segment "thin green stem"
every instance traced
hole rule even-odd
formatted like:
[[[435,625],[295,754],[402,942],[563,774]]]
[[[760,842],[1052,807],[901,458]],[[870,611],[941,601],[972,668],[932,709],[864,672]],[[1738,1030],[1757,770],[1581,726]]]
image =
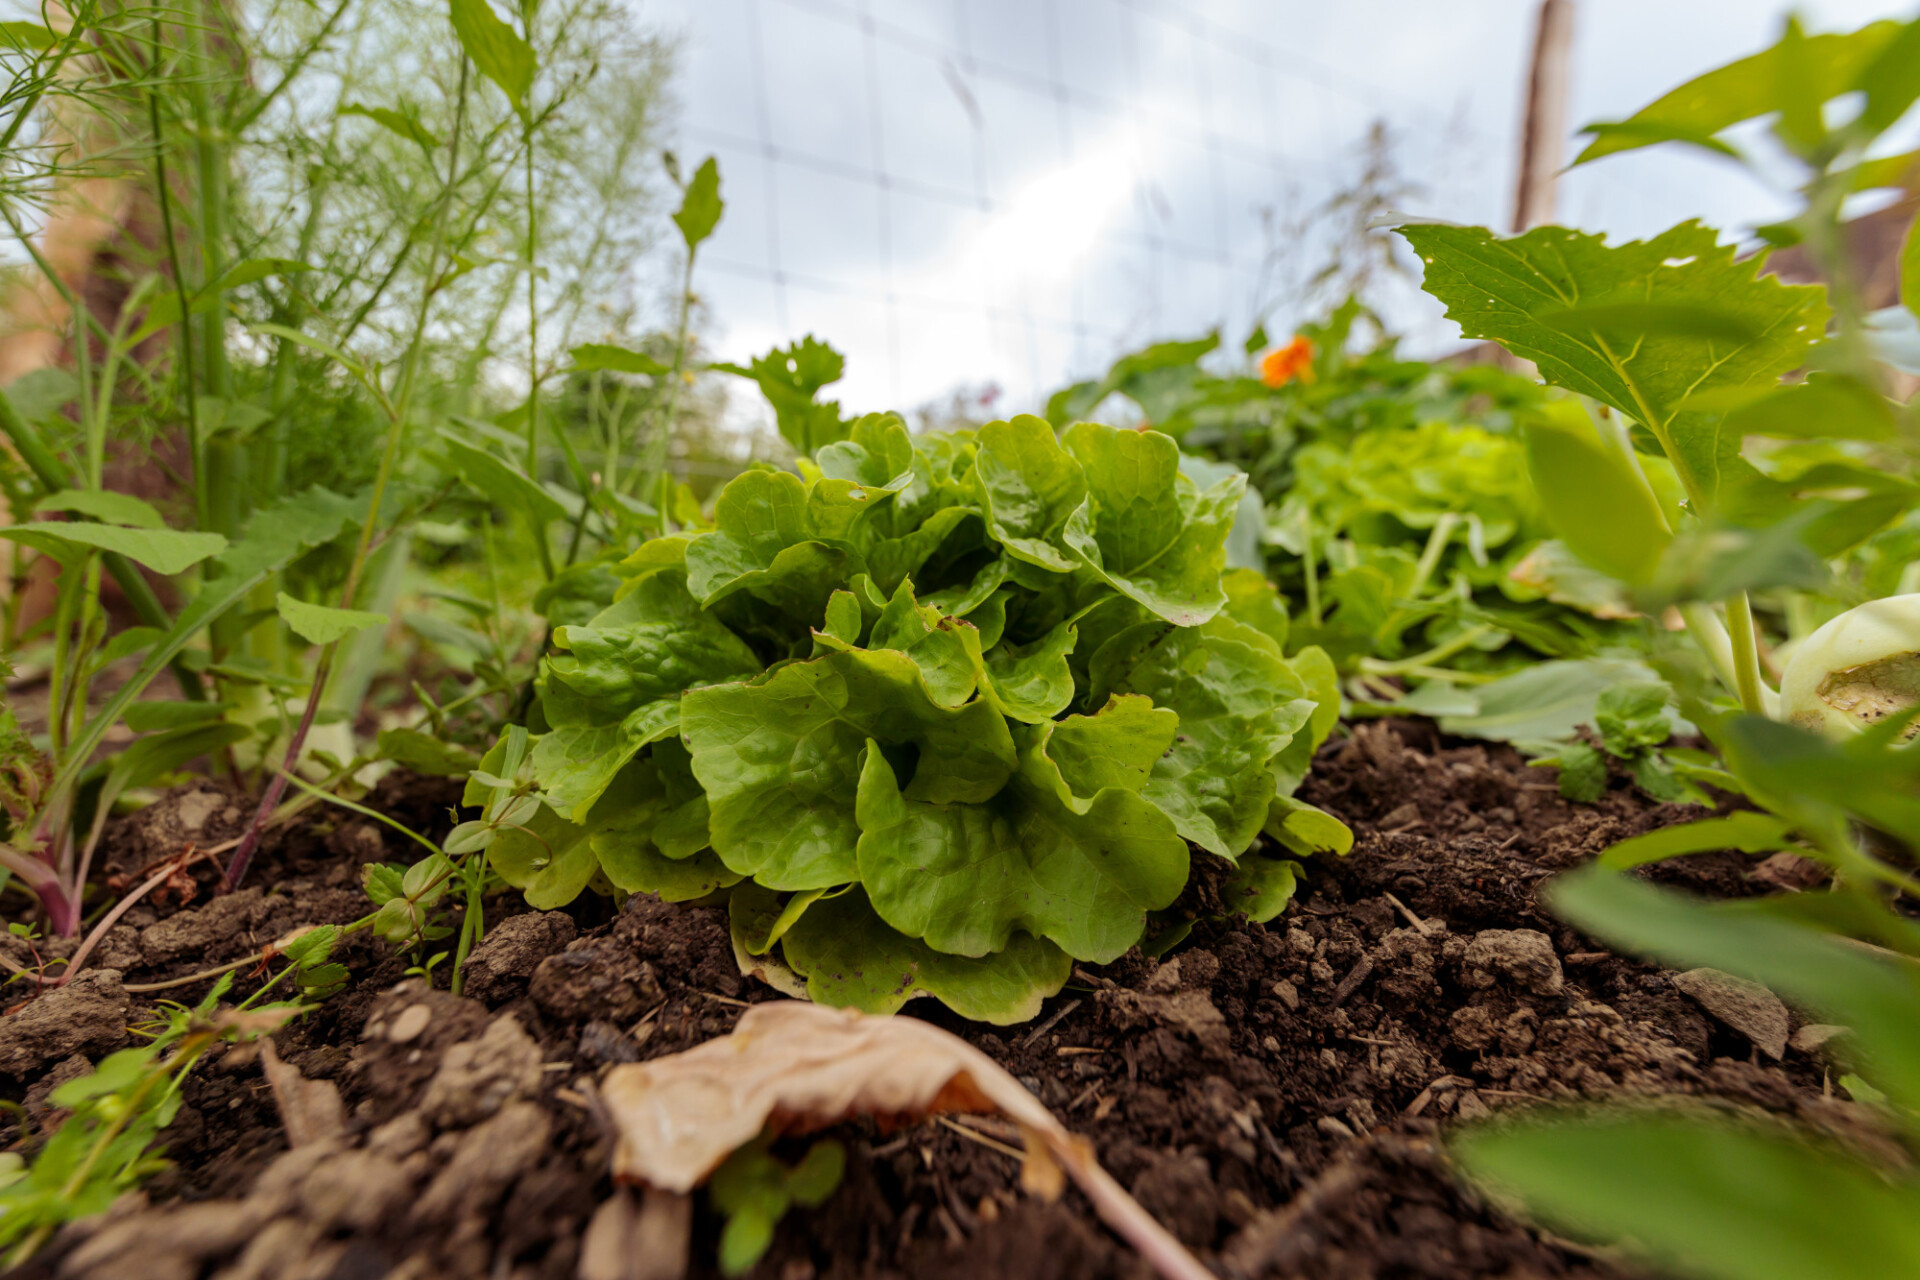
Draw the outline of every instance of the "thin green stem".
[[[1729,598],[1726,605],[1727,623],[1736,693],[1743,709],[1752,714],[1763,715],[1769,714],[1758,658],[1755,630],[1750,601],[1746,592],[1741,591]]]

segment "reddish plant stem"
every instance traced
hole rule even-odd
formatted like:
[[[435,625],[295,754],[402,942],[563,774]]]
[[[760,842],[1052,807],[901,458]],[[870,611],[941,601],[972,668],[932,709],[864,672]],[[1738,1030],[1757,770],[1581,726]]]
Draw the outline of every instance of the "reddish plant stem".
[[[229,863],[223,882],[223,892],[231,892],[240,885],[262,838],[270,817],[284,795],[288,776],[297,765],[307,736],[316,717],[326,684],[337,641],[327,645],[323,650],[302,716],[289,742],[282,766],[269,783],[249,828]],[[350,601],[352,586],[349,582],[347,596]]]

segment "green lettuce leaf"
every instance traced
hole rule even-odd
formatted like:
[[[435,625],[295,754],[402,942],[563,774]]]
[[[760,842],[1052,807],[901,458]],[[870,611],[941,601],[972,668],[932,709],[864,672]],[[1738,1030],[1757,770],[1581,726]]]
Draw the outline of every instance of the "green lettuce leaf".
[[[1166,815],[1138,794],[1153,760],[1173,737],[1177,717],[1138,698],[1118,699],[1096,716],[1077,716],[1021,730],[1020,774],[1003,790],[983,803],[932,803],[902,791],[893,768],[877,745],[869,749],[858,787],[859,876],[878,914],[896,929],[942,952],[980,957],[1003,949],[1017,929],[1049,938],[1074,957],[1108,963],[1140,940],[1148,911],[1169,905],[1187,882],[1188,850]],[[1047,753],[1054,736],[1062,736],[1066,768]]]
[[[1019,415],[1010,421],[989,423],[979,429],[974,481],[989,533],[1015,558],[1058,572],[1072,571],[1077,563],[1062,544],[1063,532],[1086,498],[1089,483],[1079,462],[1061,447],[1050,424],[1032,415]]]
[[[1092,423],[1078,423],[1065,433],[1065,447],[1084,468],[1088,496],[1069,521],[1061,537],[1083,564],[1106,583],[1177,626],[1195,626],[1213,617],[1227,602],[1220,578],[1225,565],[1225,542],[1234,522],[1247,477],[1238,473],[1202,491],[1179,472],[1179,447],[1165,434],[1120,429]]]
[[[696,603],[678,569],[655,571],[588,625],[556,628],[553,642],[560,651],[545,662],[541,680],[542,706],[552,730],[533,749],[534,772],[550,804],[573,820],[582,820],[616,773],[647,744],[678,733],[681,694],[691,687],[757,674],[762,666],[746,644]]]
[[[1316,706],[1269,636],[1224,616],[1197,627],[1181,629],[1150,621],[1113,638],[1094,659],[1094,690],[1141,695],[1178,715],[1179,730],[1169,749],[1156,760],[1142,795],[1169,814],[1182,836],[1215,854],[1234,859],[1250,845],[1264,823],[1277,786],[1272,762],[1310,722]]]
[[[881,1014],[893,1013],[915,996],[934,996],[962,1017],[1003,1026],[1024,1022],[1038,1015],[1046,998],[1061,990],[1071,973],[1074,960],[1049,941],[1017,933],[999,953],[977,958],[942,954],[890,927],[874,913],[863,892],[855,890],[813,903],[790,927],[781,941],[786,962],[806,978],[808,995],[816,1001]]]
[[[727,867],[775,889],[802,890],[844,884],[857,878],[855,805],[863,752],[871,739],[915,762],[907,793],[912,799],[941,804],[983,802],[999,792],[1018,764],[1005,719],[983,702],[950,709],[935,702],[914,659],[893,649],[840,652],[779,667],[756,682],[712,685],[689,692],[682,701],[681,724],[696,776],[708,795],[713,847]]]

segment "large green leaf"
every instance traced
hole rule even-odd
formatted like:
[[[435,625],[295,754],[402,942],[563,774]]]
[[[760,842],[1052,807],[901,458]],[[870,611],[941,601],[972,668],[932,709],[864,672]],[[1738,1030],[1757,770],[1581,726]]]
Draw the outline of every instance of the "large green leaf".
[[[1220,580],[1225,564],[1225,541],[1235,519],[1247,477],[1236,474],[1203,491],[1179,472],[1179,450],[1172,438],[1156,432],[1128,430],[1082,422],[1070,428],[1064,437],[1066,448],[1081,464],[1087,481],[1087,502],[1075,511],[1062,535],[1066,544],[1099,578],[1160,616],[1180,626],[1195,626],[1214,616],[1227,602]]]
[[[1569,399],[1543,406],[1543,412],[1525,425],[1527,466],[1547,521],[1567,547],[1586,563],[1628,583],[1640,584],[1651,577],[1672,537],[1658,499],[1624,441],[1606,438],[1577,403]]]
[[[582,819],[615,774],[648,743],[679,733],[680,696],[689,688],[757,674],[762,666],[746,644],[692,599],[683,572],[667,569],[648,574],[630,593],[596,617],[591,625],[556,628],[553,641],[560,652],[545,661],[542,676],[542,706],[551,729],[533,751],[535,774],[549,802],[576,821]]]
[[[1601,864],[1621,870],[1695,853],[1733,848],[1749,854],[1792,848],[1786,825],[1770,815],[1743,811],[1720,817],[1666,827],[1616,843],[1607,849],[1600,860]]]
[[[162,575],[174,575],[227,549],[227,539],[216,533],[186,532],[167,529],[140,528],[77,522],[32,522],[0,527],[0,537],[16,541],[63,561],[71,560],[80,548],[95,549],[119,554]]]
[[[1015,558],[1058,572],[1072,571],[1078,563],[1061,541],[1068,523],[1085,501],[1089,486],[1081,465],[1059,443],[1050,424],[1034,415],[1020,415],[1009,421],[988,423],[979,430],[974,479],[989,533]]]
[[[1310,722],[1315,705],[1268,635],[1226,617],[1217,617],[1200,627],[1180,628],[1149,621],[1110,640],[1095,657],[1092,673],[1095,693],[1136,694],[1178,714],[1178,735],[1155,761],[1143,795],[1168,814],[1183,837],[1222,857],[1237,858],[1259,833],[1275,793],[1274,760]]]
[[[549,523],[566,518],[566,508],[533,479],[508,463],[442,429],[438,436],[451,468],[458,476],[495,503],[526,515],[538,532]],[[484,6],[485,0],[472,0]]]
[[[893,768],[876,745],[867,755],[858,790],[859,875],[876,911],[893,927],[945,953],[979,956],[1001,951],[1017,929],[1049,938],[1075,958],[1111,962],[1141,938],[1147,911],[1169,905],[1187,881],[1188,850],[1165,815],[1137,794],[1152,760],[1173,737],[1176,717],[1137,698],[1120,699],[1098,714],[1021,730],[1021,772],[1013,783],[984,803],[925,803],[903,795]],[[1047,749],[1056,733],[1072,742],[1065,753],[1081,785],[1078,794]]]
[[[919,667],[903,652],[881,649],[834,653],[780,667],[756,682],[715,685],[690,691],[681,702],[681,727],[697,776],[709,798],[713,848],[728,866],[772,889],[797,890],[829,887],[857,879],[855,850],[859,835],[855,812],[862,754],[870,739],[914,762],[907,798],[933,803],[983,802],[1000,791],[1017,766],[1014,744],[1003,717],[981,701],[950,709],[933,701]]]
[[[1717,69],[1676,88],[1621,122],[1589,124],[1583,131],[1595,136],[1574,162],[1580,165],[1609,155],[1676,140],[1730,155],[1733,150],[1715,136],[1736,124],[1780,111],[1795,101],[1821,104],[1851,89],[1901,32],[1902,24],[1883,20],[1851,33],[1794,38]]]
[[[1620,1247],[1665,1272],[1725,1280],[1829,1280],[1833,1277],[1890,1277],[1920,1274],[1920,1191],[1907,1178],[1891,1178],[1832,1147],[1815,1144],[1778,1124],[1743,1123],[1702,1111],[1677,1114],[1635,1111],[1546,1113],[1515,1123],[1477,1127],[1453,1139],[1451,1153],[1478,1181],[1522,1204],[1563,1233]]]
[[[1766,384],[1801,365],[1825,335],[1828,309],[1819,286],[1790,286],[1758,274],[1759,261],[1736,259],[1735,245],[1718,245],[1714,232],[1690,220],[1646,241],[1609,246],[1602,237],[1550,226],[1506,239],[1478,226],[1412,225],[1400,230],[1425,263],[1425,289],[1444,303],[1467,337],[1491,339],[1537,364],[1548,381],[1598,399],[1671,441],[1674,463],[1691,487],[1710,499],[1719,489],[1722,470],[1737,470],[1739,440],[1720,436],[1721,413],[1685,409],[1683,402],[1704,392]],[[1651,323],[1655,312],[1672,319],[1711,314],[1717,323]],[[1617,309],[1628,303],[1644,311],[1640,319],[1623,319]]]
[[[936,997],[964,1018],[1001,1025],[1021,1023],[1038,1016],[1045,999],[1060,990],[1071,974],[1073,959],[1051,942],[1022,933],[1013,936],[1003,951],[977,958],[940,953],[890,927],[874,913],[860,889],[815,902],[787,931],[780,945],[789,964],[806,978],[809,997],[821,1003],[854,1007],[876,1015],[895,1012],[916,995]]]
[[[1568,739],[1579,725],[1593,723],[1600,694],[1616,685],[1654,681],[1657,675],[1638,662],[1611,658],[1544,662],[1465,692],[1477,708],[1474,713],[1440,717],[1443,732],[1532,746]]]
[[[755,470],[742,473],[727,484],[714,508],[715,530],[696,536],[686,549],[689,588],[698,602],[709,606],[742,589],[794,616],[810,622],[822,617],[827,597],[845,582],[849,573],[846,551],[815,540],[807,484],[791,473]]]

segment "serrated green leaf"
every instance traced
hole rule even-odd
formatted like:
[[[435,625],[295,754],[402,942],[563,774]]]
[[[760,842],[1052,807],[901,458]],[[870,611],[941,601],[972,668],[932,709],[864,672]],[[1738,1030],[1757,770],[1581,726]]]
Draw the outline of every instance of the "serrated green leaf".
[[[534,51],[524,39],[496,15],[487,0],[450,0],[450,14],[454,30],[465,52],[479,71],[498,86],[517,109],[524,110],[537,67]]]
[[[117,553],[162,575],[174,575],[227,550],[228,540],[217,533],[187,532],[161,528],[136,528],[81,522],[31,522],[0,527],[0,537],[23,543],[66,563],[83,548]]]
[[[311,643],[326,645],[371,627],[384,626],[390,620],[386,614],[315,604],[298,600],[281,591],[277,596],[277,613],[295,633]]]
[[[1686,222],[1648,240],[1608,246],[1602,237],[1545,226],[1519,236],[1504,239],[1483,228],[1434,225],[1405,226],[1401,232],[1426,264],[1425,290],[1442,300],[1467,337],[1492,339],[1537,364],[1548,381],[1601,400],[1671,443],[1671,459],[1694,490],[1710,498],[1719,489],[1722,468],[1735,469],[1739,442],[1721,436],[1721,415],[1687,410],[1682,402],[1702,392],[1766,384],[1804,363],[1810,350],[1825,337],[1828,309],[1818,286],[1791,286],[1757,274],[1758,262],[1736,260],[1736,249],[1696,222]],[[1672,332],[1657,325],[1622,334],[1618,320],[1584,327],[1565,319],[1585,308],[1631,303],[1642,307],[1711,309],[1753,335],[1738,341],[1717,332]],[[1543,324],[1542,314],[1559,314],[1555,325]]]
[[[859,889],[815,903],[784,937],[781,948],[789,964],[806,978],[809,996],[815,1001],[880,1014],[895,1012],[914,996],[933,996],[964,1018],[1000,1025],[1015,1025],[1038,1016],[1046,998],[1058,992],[1071,974],[1073,960],[1052,942],[1016,933],[1004,950],[978,958],[942,954],[890,927],[876,915]]]
[[[1247,477],[1236,474],[1203,491],[1179,472],[1179,450],[1172,438],[1153,431],[1133,431],[1082,422],[1068,429],[1063,442],[1085,472],[1088,497],[1069,520],[1061,539],[1086,567],[1114,588],[1177,626],[1195,626],[1213,617],[1227,602],[1220,580],[1225,564],[1225,541],[1234,521]]]

